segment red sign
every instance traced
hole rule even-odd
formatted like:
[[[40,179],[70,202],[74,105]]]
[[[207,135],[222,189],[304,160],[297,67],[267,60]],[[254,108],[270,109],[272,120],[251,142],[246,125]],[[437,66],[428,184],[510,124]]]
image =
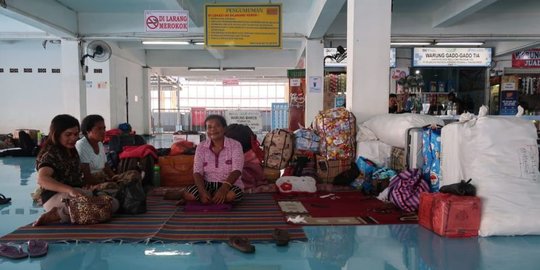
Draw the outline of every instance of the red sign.
[[[191,108],[192,120],[192,125],[195,126],[201,127],[205,127],[205,125],[204,121],[206,117],[206,108],[202,107],[193,107]]]
[[[235,86],[239,85],[239,80],[237,79],[225,79],[222,81],[222,85],[225,86]]]
[[[540,49],[531,49],[529,50],[517,52],[512,54],[512,67],[519,68],[535,68],[540,67]]]

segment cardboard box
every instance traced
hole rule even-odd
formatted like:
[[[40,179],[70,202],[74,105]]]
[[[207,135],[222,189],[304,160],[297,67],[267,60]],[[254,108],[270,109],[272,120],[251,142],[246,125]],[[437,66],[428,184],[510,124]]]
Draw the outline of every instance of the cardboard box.
[[[473,196],[460,196],[442,193],[427,193],[425,192],[420,194],[419,219],[419,224],[431,230],[441,236],[450,237],[471,237],[478,236],[478,231],[480,226],[481,214],[481,202],[480,198]]]
[[[193,171],[194,155],[179,155],[175,156],[165,156],[159,157],[160,177],[160,182],[161,186],[170,187],[183,187],[195,184],[194,183]]]

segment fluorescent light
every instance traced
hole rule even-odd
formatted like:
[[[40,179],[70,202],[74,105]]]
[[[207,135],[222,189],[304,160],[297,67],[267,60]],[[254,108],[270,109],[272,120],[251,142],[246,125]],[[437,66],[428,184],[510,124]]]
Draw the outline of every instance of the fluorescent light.
[[[142,41],[142,44],[147,45],[188,45],[191,43],[187,41]]]
[[[429,42],[390,42],[391,46],[424,46],[431,45],[431,43]]]
[[[223,70],[226,71],[253,71],[256,69],[253,67],[224,67]]]
[[[220,68],[216,67],[188,67],[188,70],[191,71],[220,71]]]
[[[484,45],[484,42],[436,42],[435,45],[440,46],[477,46]]]
[[[197,45],[203,45],[206,43],[202,42],[195,42],[192,44]]]

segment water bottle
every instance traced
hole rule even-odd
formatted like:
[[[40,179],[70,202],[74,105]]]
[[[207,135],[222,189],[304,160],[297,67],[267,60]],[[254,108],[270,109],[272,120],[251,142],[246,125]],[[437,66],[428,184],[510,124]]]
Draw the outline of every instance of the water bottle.
[[[154,165],[153,170],[153,183],[154,187],[159,187],[161,185],[160,180],[160,169],[159,165]]]
[[[42,133],[43,132],[39,131],[37,133],[37,143],[36,141],[37,146],[40,146],[42,141]]]

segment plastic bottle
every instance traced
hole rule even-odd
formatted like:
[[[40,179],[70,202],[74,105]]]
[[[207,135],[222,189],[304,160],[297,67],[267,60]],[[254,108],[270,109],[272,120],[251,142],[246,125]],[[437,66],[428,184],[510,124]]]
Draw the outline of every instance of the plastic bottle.
[[[153,184],[156,188],[157,187],[161,186],[160,179],[160,169],[159,165],[154,165],[153,172]]]
[[[37,137],[36,135],[37,139],[37,142],[36,142],[38,146],[40,146],[42,141],[42,132],[38,130],[37,133]]]

